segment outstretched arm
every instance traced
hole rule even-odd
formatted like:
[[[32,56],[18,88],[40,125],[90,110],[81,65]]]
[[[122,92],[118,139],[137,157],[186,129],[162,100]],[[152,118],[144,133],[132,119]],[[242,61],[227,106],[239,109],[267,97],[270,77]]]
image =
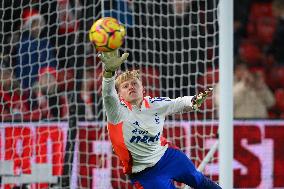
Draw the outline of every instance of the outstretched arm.
[[[104,64],[104,69],[103,80],[102,89],[103,103],[106,110],[107,117],[108,121],[114,124],[118,123],[122,115],[120,110],[121,106],[120,105],[120,101],[117,92],[115,88],[115,72],[126,59],[128,57],[128,53],[125,53],[120,57],[117,49],[116,51],[108,52],[104,52],[99,55],[99,57],[102,61]]]
[[[181,97],[174,99],[164,98],[160,98],[153,101],[162,101],[160,102],[161,106],[161,109],[164,110],[166,115],[168,115],[178,113],[182,113],[191,111],[196,110],[198,110],[202,104],[206,99],[212,93],[213,89],[214,88],[208,88],[208,89],[194,96],[187,96]],[[163,101],[160,99],[164,99]]]

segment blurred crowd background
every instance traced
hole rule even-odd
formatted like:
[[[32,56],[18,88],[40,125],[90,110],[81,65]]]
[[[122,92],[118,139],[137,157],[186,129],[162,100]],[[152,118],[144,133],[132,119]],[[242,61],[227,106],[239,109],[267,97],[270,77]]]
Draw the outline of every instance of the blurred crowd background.
[[[121,50],[130,51],[129,59],[122,69],[141,69],[148,94],[152,96],[168,96],[172,98],[187,95],[192,95],[203,90],[208,87],[215,87],[214,95],[207,100],[202,110],[192,115],[197,119],[217,118],[219,100],[218,71],[218,0],[203,1],[199,0],[156,0],[152,1],[120,0],[108,0],[104,1],[88,0],[20,0],[16,1],[1,1],[0,6],[0,39],[1,43],[0,84],[0,121],[12,121],[67,120],[72,103],[77,104],[79,120],[99,120],[103,119],[101,92],[102,66],[96,57],[96,53],[88,39],[88,31],[95,20],[99,19],[102,15],[115,17],[127,27],[127,37]],[[284,0],[234,0],[234,118],[239,119],[284,119],[284,61]],[[189,115],[181,117],[187,119]]]

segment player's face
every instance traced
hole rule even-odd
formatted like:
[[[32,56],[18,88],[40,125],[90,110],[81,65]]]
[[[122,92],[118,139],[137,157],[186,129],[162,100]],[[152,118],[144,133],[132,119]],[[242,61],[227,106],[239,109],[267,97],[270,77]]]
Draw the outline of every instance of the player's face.
[[[119,92],[118,92],[120,97],[134,105],[139,105],[139,104],[143,99],[143,93],[144,89],[143,88],[142,83],[139,79],[135,78],[134,79],[130,79],[120,84],[119,88]]]

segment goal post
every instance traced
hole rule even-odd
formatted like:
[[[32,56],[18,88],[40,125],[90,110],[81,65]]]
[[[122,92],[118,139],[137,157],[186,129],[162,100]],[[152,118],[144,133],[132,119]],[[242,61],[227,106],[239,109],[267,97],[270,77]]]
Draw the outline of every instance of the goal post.
[[[219,114],[219,140],[220,138],[219,149],[220,185],[224,188],[233,188],[233,123],[233,0],[220,0],[220,9],[219,7],[220,15],[219,19],[220,27],[219,37],[220,41],[220,67],[219,71],[220,75],[220,95],[219,99],[220,103]]]
[[[132,69],[140,69],[146,94],[153,97],[167,97],[174,98],[196,94],[216,85],[219,81],[220,73],[221,97],[220,112],[220,125],[217,116],[216,98],[210,95],[199,111],[169,116],[166,120],[163,135],[174,145],[180,148],[204,174],[227,188],[231,188],[232,177],[228,174],[233,171],[230,164],[232,160],[232,135],[230,116],[224,116],[231,111],[230,94],[223,91],[231,90],[229,83],[232,75],[228,72],[232,71],[230,45],[232,30],[227,6],[230,2],[222,0],[147,0],[143,1],[125,0],[50,0],[19,1],[1,1],[0,6],[0,41],[1,45],[0,86],[0,174],[0,187],[9,189],[28,186],[33,189],[54,188],[133,189],[128,177],[123,174],[121,162],[113,152],[106,128],[106,117],[102,104],[102,64],[97,58],[97,53],[88,39],[88,33],[93,22],[104,16],[116,17],[126,28],[126,37],[120,52],[129,52],[128,60],[122,65],[121,70]],[[187,188],[183,184],[175,183],[178,188]]]

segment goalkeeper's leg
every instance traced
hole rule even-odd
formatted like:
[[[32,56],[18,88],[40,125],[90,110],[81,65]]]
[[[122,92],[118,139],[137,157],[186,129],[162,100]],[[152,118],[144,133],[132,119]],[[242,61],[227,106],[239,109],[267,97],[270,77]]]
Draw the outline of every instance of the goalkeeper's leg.
[[[173,180],[184,183],[196,189],[220,189],[222,188],[209,179],[197,170],[189,158],[181,151],[177,149],[172,148],[168,148],[167,150],[161,159],[155,166],[148,168],[141,172],[130,175],[130,178],[134,186],[139,189],[141,188],[150,189],[162,188],[165,189],[174,189],[175,187],[173,183]]]
[[[198,185],[199,186],[195,188],[198,189],[206,189],[204,188],[209,189],[221,189],[221,187],[211,180],[205,176],[203,174],[203,181]]]
[[[171,149],[172,152],[171,152],[174,158],[170,166],[172,167],[172,169],[171,173],[173,174],[172,177],[175,181],[181,182],[196,189],[221,189],[221,187],[197,170],[191,160],[181,151],[177,149]]]

